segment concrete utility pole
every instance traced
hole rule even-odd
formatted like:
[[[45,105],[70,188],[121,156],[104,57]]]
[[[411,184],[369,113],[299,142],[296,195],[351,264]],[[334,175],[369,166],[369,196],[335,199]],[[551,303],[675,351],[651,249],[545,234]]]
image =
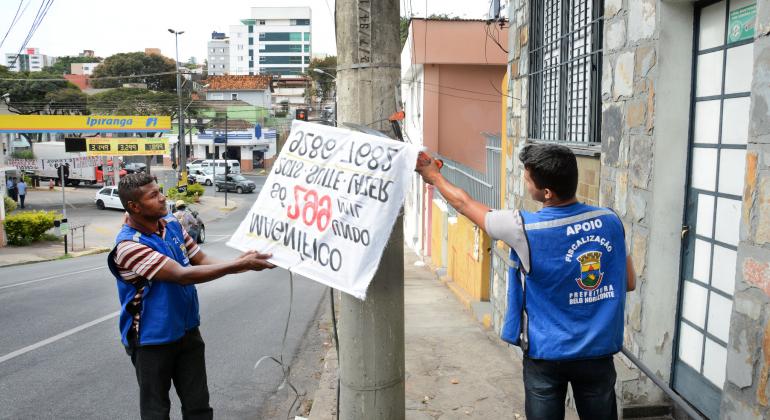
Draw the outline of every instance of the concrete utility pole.
[[[340,420],[405,419],[404,348],[404,281],[402,217],[398,217],[378,269],[368,290],[366,301],[361,301],[347,294],[342,294],[339,329],[340,345]],[[368,125],[380,120],[371,127],[384,131],[388,130],[387,119],[395,110],[395,88],[400,86],[399,0],[336,0],[336,36],[338,56],[337,81],[338,121]]]

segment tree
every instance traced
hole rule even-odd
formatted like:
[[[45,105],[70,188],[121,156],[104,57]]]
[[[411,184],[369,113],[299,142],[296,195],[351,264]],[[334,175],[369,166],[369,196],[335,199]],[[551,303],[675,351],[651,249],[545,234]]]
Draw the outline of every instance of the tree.
[[[47,95],[63,90],[77,89],[77,87],[58,75],[45,72],[10,72],[4,67],[0,67],[0,88],[0,94],[8,94],[6,100],[10,111],[21,115],[36,114],[49,114],[49,106],[52,98]]]
[[[94,70],[93,79],[93,86],[97,88],[116,88],[125,83],[145,83],[150,90],[170,92],[175,92],[176,86],[176,76],[172,74],[176,71],[175,61],[157,54],[146,55],[142,52],[134,52],[132,53],[119,53],[106,58],[99,67]],[[159,73],[173,73],[164,75],[101,79],[98,78],[105,77],[145,75]]]
[[[57,74],[71,74],[71,64],[76,63],[98,63],[102,61],[102,58],[98,57],[74,56],[64,56],[62,57],[58,57],[56,61],[53,66],[43,68],[43,71],[50,73]]]
[[[88,105],[91,112],[96,114],[109,115],[168,115],[174,118],[178,109],[177,95],[167,92],[154,92],[147,89],[127,88],[117,88],[102,92],[91,96]]]
[[[400,34],[401,48],[403,49],[404,46],[406,42],[408,35],[409,26],[410,22],[410,18],[404,17],[402,16],[400,19]]]
[[[313,82],[314,90],[306,91],[305,96],[309,102],[314,95],[322,100],[330,96],[334,85],[336,76],[337,56],[328,56],[322,59],[312,59],[306,71],[306,75],[311,78]],[[319,69],[331,75],[333,77],[315,72],[314,69]]]
[[[49,104],[49,111],[51,114],[66,115],[82,115],[87,113],[88,96],[77,88],[63,88],[46,94],[46,99]]]

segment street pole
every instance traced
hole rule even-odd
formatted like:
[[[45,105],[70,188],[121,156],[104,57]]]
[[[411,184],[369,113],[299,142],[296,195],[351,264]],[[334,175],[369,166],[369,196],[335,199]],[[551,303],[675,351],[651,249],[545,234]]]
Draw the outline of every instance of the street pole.
[[[225,183],[224,181],[225,189],[224,188],[225,193],[225,207],[227,207],[228,196],[227,181],[227,177],[229,173],[229,168],[227,163],[228,149],[227,151],[228,143],[228,116],[226,112],[225,117],[225,151],[223,156],[224,164]],[[216,168],[216,161],[214,165]]]
[[[405,419],[404,316],[404,266],[402,217],[398,216],[376,273],[368,289],[365,302],[342,292],[339,323],[340,409],[338,415],[340,420],[383,419]],[[388,130],[387,119],[395,110],[395,87],[400,86],[399,0],[336,0],[337,23],[336,34],[338,56],[337,91],[340,115],[337,120],[372,126],[383,131]]]
[[[65,185],[65,176],[64,178],[65,171],[65,167],[63,163],[58,169],[60,173],[60,183],[62,191],[62,219],[60,223],[68,223],[66,208]],[[67,233],[65,229],[62,227],[61,231],[64,232],[64,254],[67,255],[68,253],[67,247],[68,247]]]
[[[178,100],[178,126],[179,130],[178,141],[179,154],[178,169],[180,175],[179,185],[187,185],[186,156],[185,131],[182,102],[181,83],[181,73],[179,65],[178,42],[178,36],[183,34],[185,31],[177,31],[172,29],[168,29],[169,32],[175,35],[175,40],[176,50],[175,52],[176,60],[175,64],[176,68],[176,85]]]

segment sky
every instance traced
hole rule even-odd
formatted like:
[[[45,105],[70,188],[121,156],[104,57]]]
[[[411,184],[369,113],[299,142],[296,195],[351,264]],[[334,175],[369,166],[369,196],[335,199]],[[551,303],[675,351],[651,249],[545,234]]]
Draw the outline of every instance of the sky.
[[[152,0],[117,1],[113,0],[53,0],[48,12],[26,46],[39,48],[39,53],[56,56],[77,55],[85,49],[94,50],[97,56],[106,57],[115,53],[141,51],[147,48],[160,48],[163,55],[173,57],[175,53],[174,36],[168,32],[169,28],[186,32],[179,36],[179,59],[184,62],[194,55],[200,64],[206,57],[206,45],[212,31],[229,33],[229,26],[239,24],[240,19],[250,18],[250,7],[310,6],[312,11],[312,36],[314,53],[336,55],[333,14],[336,0]],[[22,4],[23,13],[0,47],[2,53],[17,53],[28,34],[40,6],[49,0],[0,0],[0,40],[7,33],[18,7]],[[486,17],[490,0],[400,0],[402,16],[419,16],[440,14],[475,19]]]

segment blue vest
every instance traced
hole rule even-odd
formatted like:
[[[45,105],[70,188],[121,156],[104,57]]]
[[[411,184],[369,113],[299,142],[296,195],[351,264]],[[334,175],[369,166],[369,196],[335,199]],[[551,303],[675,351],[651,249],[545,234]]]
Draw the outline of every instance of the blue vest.
[[[525,274],[522,267],[509,269],[508,296],[508,308],[501,335],[505,341],[521,347],[530,358],[550,360],[569,360],[601,357],[619,352],[623,343],[624,309],[626,286],[626,255],[623,225],[615,213],[610,210],[578,203],[562,207],[547,207],[535,213],[520,211],[530,251],[530,272]],[[519,263],[519,257],[511,250],[511,259]]]
[[[164,281],[138,281],[135,285],[122,279],[114,260],[118,243],[125,241],[134,241],[145,245],[185,266],[190,265],[185,246],[182,227],[173,215],[169,215],[165,217],[166,222],[165,240],[156,234],[146,235],[127,225],[123,226],[116,239],[116,246],[108,257],[108,265],[116,280],[121,309],[119,324],[123,345],[129,346],[128,336],[132,323],[132,316],[127,310],[137,291],[142,285],[147,284],[141,300],[138,345],[152,345],[169,343],[178,340],[188,331],[200,325],[199,306],[195,285],[185,285]]]

